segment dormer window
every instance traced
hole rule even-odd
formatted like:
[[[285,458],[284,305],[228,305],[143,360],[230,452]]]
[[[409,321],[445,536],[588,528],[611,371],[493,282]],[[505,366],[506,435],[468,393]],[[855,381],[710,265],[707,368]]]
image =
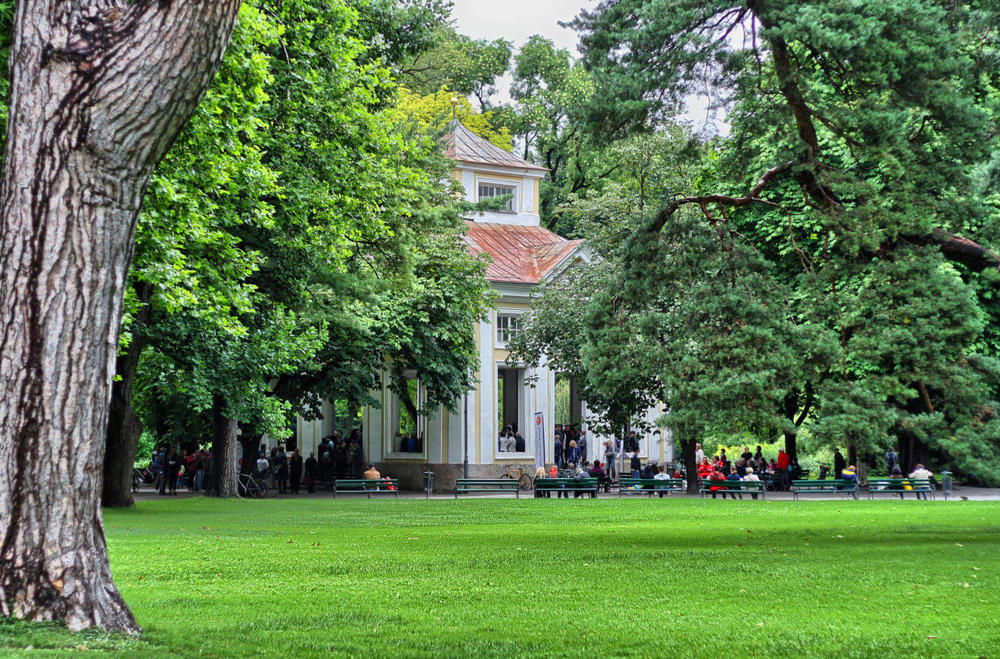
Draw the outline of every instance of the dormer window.
[[[485,199],[506,197],[506,201],[498,210],[502,212],[515,212],[515,208],[516,194],[517,190],[516,186],[485,182],[479,182],[478,187],[478,199],[481,201]]]

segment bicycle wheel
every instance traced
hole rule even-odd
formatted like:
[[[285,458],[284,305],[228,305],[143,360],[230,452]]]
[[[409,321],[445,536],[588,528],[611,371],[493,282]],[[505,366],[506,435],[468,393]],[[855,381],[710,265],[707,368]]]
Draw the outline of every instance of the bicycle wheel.
[[[527,474],[522,474],[519,480],[519,486],[522,491],[528,491],[532,489],[533,484],[532,477]]]
[[[142,482],[142,478],[138,472],[134,471],[132,478],[132,493],[138,493]]]

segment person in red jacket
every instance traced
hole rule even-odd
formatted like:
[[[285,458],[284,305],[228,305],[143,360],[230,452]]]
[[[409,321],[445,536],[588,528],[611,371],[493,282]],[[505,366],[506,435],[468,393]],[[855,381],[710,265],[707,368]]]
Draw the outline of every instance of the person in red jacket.
[[[788,454],[783,451],[783,449],[779,449],[777,460],[776,477],[778,481],[778,489],[781,491],[789,491],[788,473],[790,462],[790,458]]]
[[[722,498],[725,499],[728,488],[727,486],[710,486],[710,490],[712,494],[712,498],[716,498],[716,493],[721,490],[722,493]],[[718,470],[714,470],[710,476],[709,480],[713,482],[720,481],[725,482],[726,480],[725,476]]]

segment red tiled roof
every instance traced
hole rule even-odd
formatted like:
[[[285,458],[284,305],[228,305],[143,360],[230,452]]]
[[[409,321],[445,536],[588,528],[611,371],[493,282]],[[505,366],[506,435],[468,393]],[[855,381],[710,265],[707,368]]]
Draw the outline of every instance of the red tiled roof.
[[[455,161],[516,168],[526,170],[547,171],[547,169],[517,157],[511,153],[504,150],[472,132],[463,125],[457,119],[453,119],[448,126],[448,130],[443,139],[445,149],[443,154]]]
[[[474,255],[488,253],[493,261],[487,266],[486,279],[495,282],[538,284],[554,268],[582,244],[583,240],[568,240],[541,227],[467,221],[468,233],[466,240],[470,253]]]

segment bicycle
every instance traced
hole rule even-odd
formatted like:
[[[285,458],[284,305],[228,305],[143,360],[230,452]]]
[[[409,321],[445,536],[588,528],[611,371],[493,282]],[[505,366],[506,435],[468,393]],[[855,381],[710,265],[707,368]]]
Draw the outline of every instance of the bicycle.
[[[148,484],[154,482],[154,478],[148,468],[133,468],[132,482],[131,487],[133,493],[138,493],[141,487],[144,483]]]
[[[518,481],[518,487],[523,491],[528,491],[532,489],[533,485],[533,477],[527,473],[523,469],[508,466],[507,471],[499,477],[502,479],[512,479]]]
[[[267,496],[269,492],[268,484],[262,479],[257,479],[252,475],[248,473],[242,473],[238,475],[238,485],[237,490],[239,495],[246,498],[262,498]]]

